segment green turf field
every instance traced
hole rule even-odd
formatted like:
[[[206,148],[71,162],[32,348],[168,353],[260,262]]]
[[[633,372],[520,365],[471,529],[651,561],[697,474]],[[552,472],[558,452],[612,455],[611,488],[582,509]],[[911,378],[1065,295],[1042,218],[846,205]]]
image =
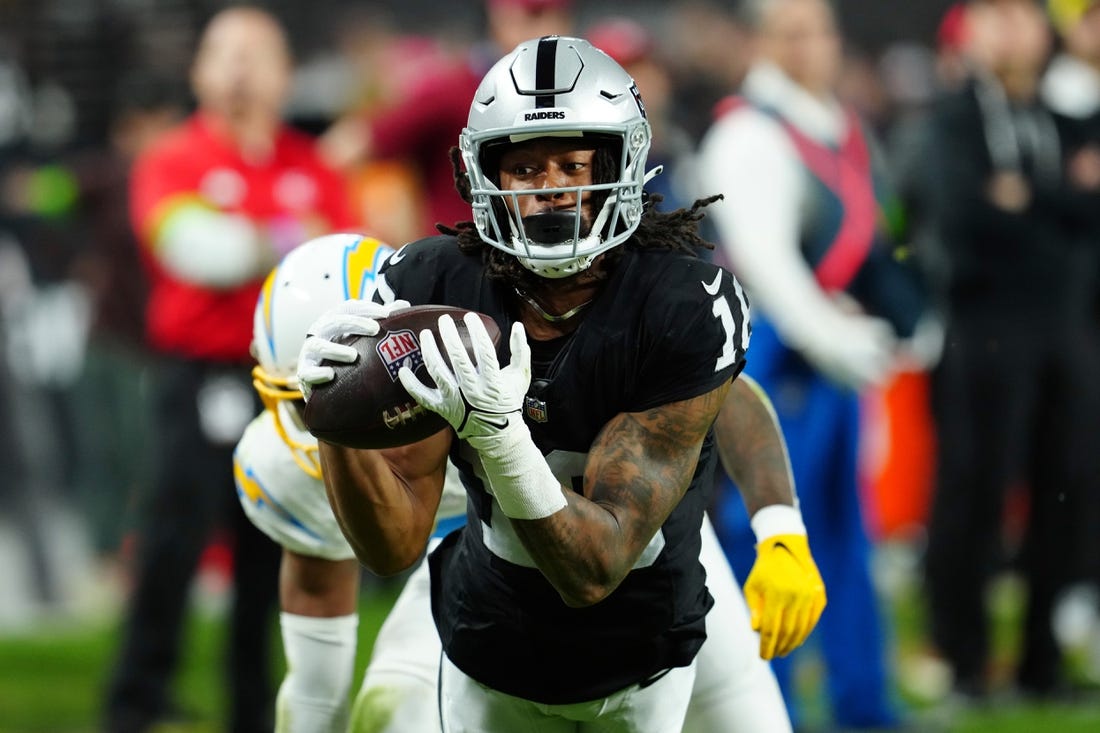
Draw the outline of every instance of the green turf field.
[[[0,733],[94,733],[107,673],[116,652],[117,624],[103,622],[71,625],[58,622],[33,633],[7,638],[0,636]],[[189,622],[178,688],[181,708],[195,716],[196,724],[165,726],[157,733],[217,733],[225,704],[225,692],[220,672],[224,626],[218,615],[194,613]],[[357,656],[356,675],[361,678],[376,633],[399,589],[392,585],[364,595],[359,630],[360,643]],[[276,685],[283,672],[280,648],[277,653]],[[272,644],[279,645],[277,630]]]
[[[115,651],[116,631],[115,623],[58,623],[17,637],[0,637],[0,733],[93,733],[106,673]],[[931,733],[1088,733],[1100,732],[1100,702],[1038,706],[1006,698],[984,711],[959,712],[948,720],[925,702],[899,691],[917,711],[921,727]],[[194,613],[189,624],[178,698],[184,709],[195,714],[196,723],[162,728],[158,733],[216,733],[225,701],[220,672],[220,652],[224,630],[217,615]],[[362,673],[375,633],[397,592],[393,586],[385,586],[364,596],[357,668],[357,676]],[[894,616],[900,656],[913,656],[922,645],[919,599],[905,595],[896,599]],[[1012,653],[1015,598],[1011,589],[997,607],[1000,664]],[[812,724],[818,715],[811,702],[808,716]],[[810,673],[807,685],[818,685]]]

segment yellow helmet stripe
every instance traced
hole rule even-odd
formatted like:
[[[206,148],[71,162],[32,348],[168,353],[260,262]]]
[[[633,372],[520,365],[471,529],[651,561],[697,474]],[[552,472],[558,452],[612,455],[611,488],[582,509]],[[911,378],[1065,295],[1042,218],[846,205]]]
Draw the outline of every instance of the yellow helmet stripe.
[[[260,297],[266,339],[271,356],[277,362],[278,356],[275,352],[275,346],[273,322],[274,285],[277,279],[279,267],[275,266],[268,275],[262,286]]]
[[[387,246],[376,239],[369,237],[361,237],[346,247],[344,258],[344,299],[360,299],[372,290],[375,276],[379,267],[392,250]]]

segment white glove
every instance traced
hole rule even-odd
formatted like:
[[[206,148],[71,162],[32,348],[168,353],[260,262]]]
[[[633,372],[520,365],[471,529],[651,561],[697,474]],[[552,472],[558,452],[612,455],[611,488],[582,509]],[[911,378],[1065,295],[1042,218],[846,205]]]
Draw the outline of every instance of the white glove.
[[[468,312],[463,319],[466,326],[477,363],[471,361],[453,320],[449,315],[440,316],[438,323],[440,337],[450,359],[451,368],[445,362],[431,331],[423,330],[419,336],[425,365],[437,386],[433,389],[422,383],[407,366],[397,373],[401,383],[419,404],[443,416],[454,428],[459,438],[471,440],[496,434],[508,427],[514,414],[518,418],[531,377],[531,355],[522,324],[517,321],[513,326],[510,337],[511,360],[508,366],[501,368],[491,339],[479,316]]]
[[[819,370],[832,380],[857,391],[884,383],[890,375],[895,359],[896,337],[889,323],[880,318],[856,314],[839,316],[816,330],[815,337],[802,348],[803,355]]]
[[[448,368],[430,331],[421,331],[420,338],[425,365],[438,387],[426,387],[406,366],[397,374],[404,387],[419,404],[443,416],[454,428],[458,436],[479,452],[491,492],[505,515],[514,519],[533,520],[544,518],[564,508],[567,503],[562,487],[534,442],[520,412],[531,378],[531,354],[522,323],[513,324],[510,336],[510,363],[504,369],[499,366],[493,343],[477,314],[469,313],[464,318],[476,361],[476,366],[467,353],[451,316],[444,315],[439,318],[439,334],[451,362]]]
[[[331,381],[335,376],[334,368],[320,365],[322,361],[327,360],[342,363],[353,363],[359,355],[354,347],[334,343],[335,339],[350,336],[375,336],[380,330],[378,320],[387,317],[394,311],[409,306],[409,302],[399,299],[384,305],[367,300],[347,300],[323,313],[309,328],[307,337],[300,350],[297,365],[297,384],[305,399],[309,399],[313,386]]]

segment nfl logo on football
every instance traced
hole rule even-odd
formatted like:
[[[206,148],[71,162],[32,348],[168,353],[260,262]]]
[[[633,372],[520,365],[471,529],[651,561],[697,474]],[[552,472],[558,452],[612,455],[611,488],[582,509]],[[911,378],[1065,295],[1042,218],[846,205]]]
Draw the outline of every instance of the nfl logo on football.
[[[392,380],[396,381],[398,373],[402,366],[407,366],[414,372],[424,363],[421,349],[414,333],[410,330],[405,329],[391,332],[376,345],[376,351],[386,367]]]
[[[525,396],[525,414],[532,420],[541,423],[545,423],[548,419],[546,402],[530,396]]]

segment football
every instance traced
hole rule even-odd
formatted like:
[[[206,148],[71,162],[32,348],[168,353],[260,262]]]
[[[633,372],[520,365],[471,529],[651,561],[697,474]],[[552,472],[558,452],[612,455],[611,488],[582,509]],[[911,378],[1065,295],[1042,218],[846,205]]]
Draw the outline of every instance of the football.
[[[448,426],[444,418],[418,404],[403,387],[397,376],[401,367],[407,364],[424,384],[435,385],[424,364],[419,337],[423,329],[433,332],[446,360],[447,356],[438,333],[438,320],[441,315],[451,314],[469,354],[471,346],[468,332],[462,318],[468,311],[461,308],[433,305],[421,305],[394,311],[389,317],[379,320],[380,330],[376,337],[352,336],[338,342],[355,347],[359,355],[355,362],[348,364],[325,361],[322,365],[334,367],[335,379],[314,387],[303,414],[306,426],[315,437],[330,443],[355,448],[379,449],[407,445],[432,435]],[[490,317],[478,313],[495,346],[500,344],[500,329]]]

